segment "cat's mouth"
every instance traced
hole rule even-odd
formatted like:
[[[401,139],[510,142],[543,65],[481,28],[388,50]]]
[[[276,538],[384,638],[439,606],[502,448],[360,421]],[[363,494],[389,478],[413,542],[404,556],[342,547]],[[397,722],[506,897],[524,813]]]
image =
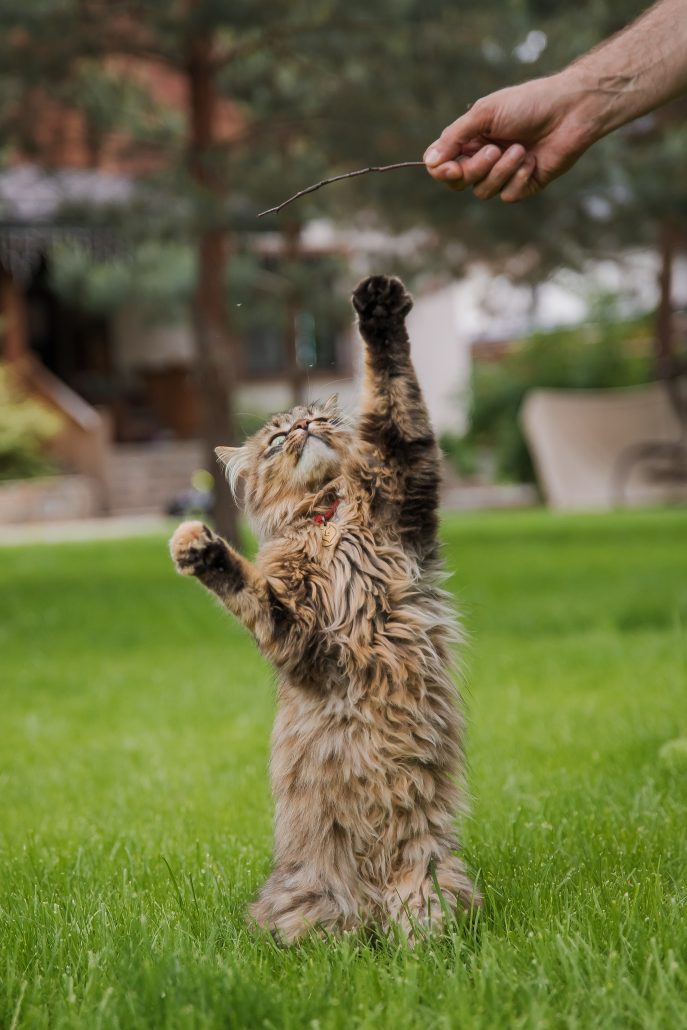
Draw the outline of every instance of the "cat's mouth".
[[[302,434],[302,439],[298,440],[296,443],[295,451],[297,456],[297,460],[300,460],[308,444],[312,441],[314,441],[321,446],[326,448],[327,450],[331,450],[330,444],[319,435],[310,431],[308,431]]]
[[[330,476],[336,468],[337,460],[336,452],[326,440],[314,433],[302,434],[302,439],[294,440],[295,445],[293,451],[295,462],[294,472],[300,482],[311,487],[321,482],[323,478]]]

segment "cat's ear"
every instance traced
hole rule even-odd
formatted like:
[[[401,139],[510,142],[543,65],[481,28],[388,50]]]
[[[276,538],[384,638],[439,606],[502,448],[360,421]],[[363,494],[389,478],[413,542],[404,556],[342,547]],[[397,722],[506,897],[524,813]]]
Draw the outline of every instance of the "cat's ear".
[[[214,452],[219,462],[225,467],[236,458],[239,453],[243,451],[244,448],[220,446],[216,448]]]
[[[339,412],[338,393],[332,393],[323,404],[323,412],[329,415],[334,415]]]
[[[218,460],[223,467],[225,476],[233,494],[236,494],[239,480],[248,470],[248,456],[244,447],[231,447],[221,446],[214,449]]]

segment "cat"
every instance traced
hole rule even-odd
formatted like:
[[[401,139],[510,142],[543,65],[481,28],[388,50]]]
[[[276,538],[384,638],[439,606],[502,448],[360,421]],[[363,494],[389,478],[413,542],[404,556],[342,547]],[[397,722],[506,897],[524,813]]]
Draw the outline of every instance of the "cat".
[[[389,929],[394,924],[412,940],[418,926],[440,927],[447,911],[477,907],[481,899],[458,854],[455,820],[462,801],[463,729],[459,695],[451,675],[451,645],[461,634],[441,582],[444,577],[437,538],[440,454],[411,360],[405,318],[413,304],[400,279],[374,275],[360,282],[351,297],[366,348],[363,396],[356,427],[350,426],[339,410],[336,397],[275,416],[240,448],[217,448],[232,489],[242,480],[244,503],[261,545],[254,565],[199,521],[181,524],[169,542],[178,572],[196,577],[249,629],[278,674],[278,708],[272,739],[271,777],[276,805],[274,869],[250,910],[252,919],[284,942],[294,942],[311,931],[338,933],[361,927]]]

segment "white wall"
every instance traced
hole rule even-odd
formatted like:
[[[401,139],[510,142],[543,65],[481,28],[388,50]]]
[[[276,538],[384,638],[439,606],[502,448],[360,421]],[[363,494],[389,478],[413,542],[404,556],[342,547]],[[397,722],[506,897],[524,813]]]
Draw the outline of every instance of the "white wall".
[[[416,298],[414,307],[408,319],[408,327],[411,340],[411,352],[418,377],[436,432],[441,433],[446,431],[460,433],[467,429],[467,403],[471,369],[470,338],[461,328],[460,285],[455,282],[440,290]]]

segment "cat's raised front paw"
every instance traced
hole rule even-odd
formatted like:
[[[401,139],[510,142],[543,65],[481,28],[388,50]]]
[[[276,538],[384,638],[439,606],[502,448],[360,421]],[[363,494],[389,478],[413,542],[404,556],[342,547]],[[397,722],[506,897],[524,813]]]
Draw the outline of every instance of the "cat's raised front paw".
[[[186,521],[177,528],[170,541],[170,552],[178,572],[184,575],[199,576],[211,572],[228,572],[231,562],[231,556],[225,543],[204,524],[198,521]]]
[[[399,278],[380,275],[375,275],[362,280],[353,292],[352,303],[359,316],[361,327],[375,329],[381,329],[390,322],[401,323],[412,307],[413,301]]]

